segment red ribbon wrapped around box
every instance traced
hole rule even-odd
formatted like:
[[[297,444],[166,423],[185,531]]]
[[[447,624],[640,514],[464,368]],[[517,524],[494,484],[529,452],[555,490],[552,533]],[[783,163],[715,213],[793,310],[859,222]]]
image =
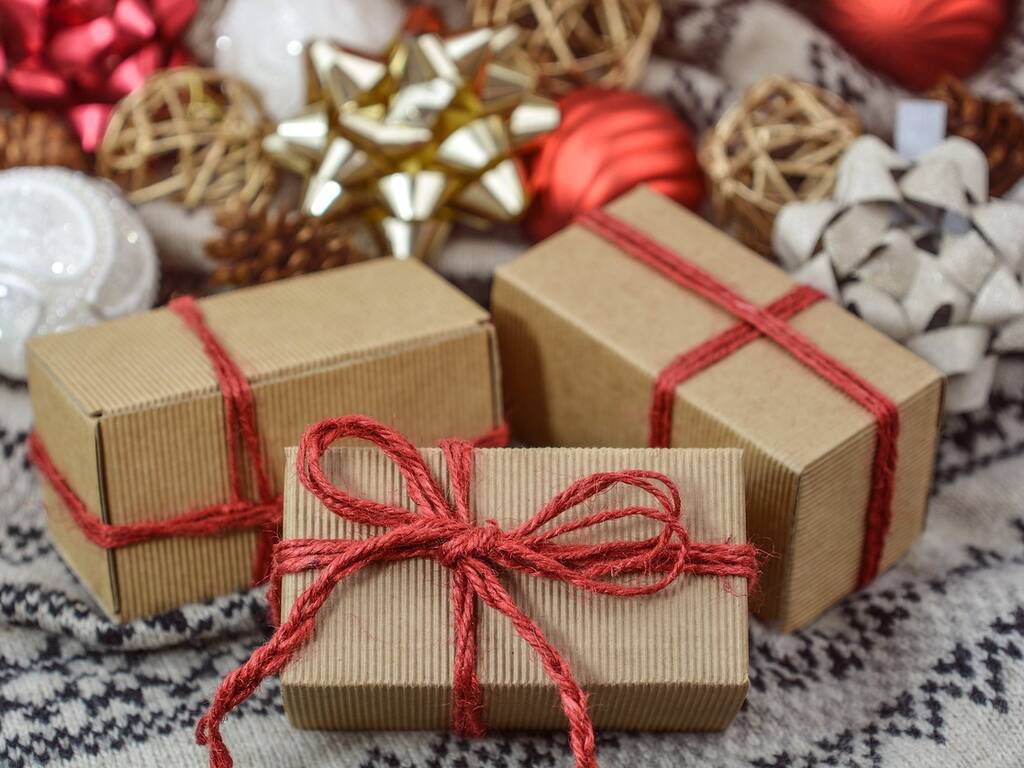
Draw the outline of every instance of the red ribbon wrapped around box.
[[[29,107],[64,110],[81,139],[84,150],[93,151],[101,139],[114,103],[141,84],[151,74],[161,68],[187,63],[191,57],[178,40],[196,12],[197,0],[0,0],[0,80],[17,102]]]
[[[886,394],[789,326],[787,320],[825,297],[820,292],[807,286],[798,286],[764,310],[752,304],[706,272],[686,261],[636,228],[599,208],[578,218],[581,224],[686,290],[692,291],[727,311],[741,322],[737,325],[673,359],[656,380],[650,412],[650,446],[669,447],[671,443],[672,417],[676,388],[686,380],[761,337],[768,338],[791,354],[798,361],[870,413],[876,424],[876,446],[872,468],[871,490],[865,522],[865,534],[858,588],[869,585],[880,572],[883,548],[892,522],[898,435],[900,430],[899,409]]]
[[[314,634],[319,612],[337,584],[370,566],[391,564],[415,558],[432,559],[452,572],[450,593],[455,627],[452,726],[460,734],[479,737],[485,733],[483,693],[477,670],[477,599],[508,618],[521,638],[533,649],[558,692],[569,726],[569,742],[579,768],[596,768],[594,727],[587,706],[587,697],[574,676],[568,661],[502,583],[500,573],[510,571],[565,582],[585,592],[628,598],[651,595],[666,588],[683,574],[743,578],[752,584],[758,575],[757,550],[750,544],[693,541],[681,520],[681,497],[676,482],[660,472],[638,469],[595,473],[573,481],[526,521],[511,529],[472,523],[470,501],[474,477],[474,444],[459,440],[441,442],[451,489],[450,499],[420,453],[403,435],[366,417],[352,416],[323,421],[310,427],[301,439],[296,459],[298,479],[330,512],[349,521],[382,529],[378,535],[363,539],[296,538],[276,544],[271,575],[271,605],[278,605],[282,575],[319,569],[316,579],[300,595],[270,640],[224,680],[197,726],[197,742],[209,746],[211,768],[229,768],[234,763],[219,731],[224,717],[253,693],[265,678],[279,673]],[[352,495],[330,482],[321,461],[334,441],[355,438],[370,442],[397,466],[416,510]],[[643,540],[622,540],[592,544],[559,542],[560,536],[637,516],[658,523],[659,533]],[[618,485],[638,489],[651,498],[651,504],[600,508],[546,530],[542,527]],[[649,574],[650,580],[640,584],[622,584],[613,578],[628,574]]]
[[[230,501],[192,509],[166,520],[124,524],[106,524],[92,513],[54,463],[38,434],[33,433],[29,439],[30,457],[43,478],[59,495],[75,523],[91,542],[105,549],[116,549],[147,541],[178,536],[213,536],[233,531],[255,528],[262,533],[254,556],[252,576],[254,585],[262,583],[270,572],[272,550],[281,525],[282,497],[274,494],[258,430],[254,397],[248,380],[208,325],[200,308],[190,295],[173,299],[168,306],[200,340],[220,387],[224,409],[225,443],[227,447],[231,496]],[[507,426],[502,426],[476,438],[473,444],[482,447],[501,447],[508,443]],[[254,477],[259,498],[251,500],[246,497],[244,478],[248,473]]]

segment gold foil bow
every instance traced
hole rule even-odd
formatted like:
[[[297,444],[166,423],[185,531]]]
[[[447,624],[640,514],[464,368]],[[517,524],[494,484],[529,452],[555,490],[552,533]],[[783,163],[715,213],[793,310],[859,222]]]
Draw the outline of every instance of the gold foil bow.
[[[384,252],[399,258],[427,258],[442,245],[455,219],[480,227],[515,220],[525,212],[530,198],[517,151],[559,124],[559,107],[535,94],[536,79],[508,64],[521,35],[518,27],[479,28],[443,37],[433,33],[402,36],[381,59],[316,39],[306,46],[308,106],[295,117],[282,121],[264,141],[264,150],[280,164],[306,177],[301,210],[314,217],[360,216],[371,229]]]

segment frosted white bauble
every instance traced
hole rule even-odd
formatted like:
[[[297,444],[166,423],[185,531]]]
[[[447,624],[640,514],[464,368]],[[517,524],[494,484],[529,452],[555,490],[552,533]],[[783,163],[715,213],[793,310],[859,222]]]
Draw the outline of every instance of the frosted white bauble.
[[[85,325],[147,309],[155,300],[159,274],[156,251],[140,218],[112,184],[64,168],[18,168],[0,172],[0,373],[10,378],[25,378],[25,345],[30,337]]]
[[[303,45],[313,38],[327,38],[347,46],[371,53],[381,52],[398,33],[406,12],[400,0],[231,0],[216,24],[214,67],[244,79],[259,90],[269,115],[278,120],[294,115],[305,105],[305,73],[302,55]]]

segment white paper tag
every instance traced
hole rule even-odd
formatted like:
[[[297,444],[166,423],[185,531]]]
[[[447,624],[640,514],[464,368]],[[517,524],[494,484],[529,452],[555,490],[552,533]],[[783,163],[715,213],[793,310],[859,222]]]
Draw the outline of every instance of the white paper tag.
[[[941,101],[917,99],[909,99],[898,102],[895,130],[895,148],[902,157],[910,161],[915,161],[942,142],[946,135],[947,105]]]

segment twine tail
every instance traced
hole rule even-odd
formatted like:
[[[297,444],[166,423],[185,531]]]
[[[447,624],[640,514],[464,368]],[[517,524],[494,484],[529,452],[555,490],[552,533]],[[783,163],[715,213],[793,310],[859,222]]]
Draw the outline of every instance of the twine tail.
[[[504,587],[494,572],[489,569],[479,569],[475,574],[479,577],[478,596],[491,607],[508,617],[519,635],[538,655],[547,674],[557,687],[562,707],[569,723],[569,743],[578,768],[597,768],[595,730],[587,707],[587,696],[574,677],[567,661],[545,636],[537,623],[524,613]]]

